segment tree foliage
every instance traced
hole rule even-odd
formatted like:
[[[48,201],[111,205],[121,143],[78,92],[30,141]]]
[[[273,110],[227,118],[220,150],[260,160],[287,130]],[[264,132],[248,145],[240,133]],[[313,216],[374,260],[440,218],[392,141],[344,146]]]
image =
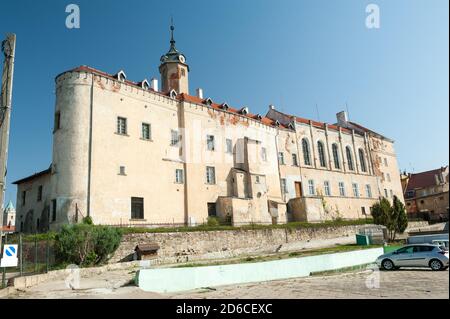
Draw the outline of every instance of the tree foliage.
[[[73,263],[82,266],[88,266],[97,265],[105,262],[118,247],[121,240],[121,231],[115,228],[104,226],[97,226],[86,223],[80,224],[64,225],[61,230],[56,236],[55,241],[56,255],[59,260],[66,263]]]
[[[404,204],[401,202],[397,196],[394,196],[393,201],[393,206],[386,198],[382,198],[379,203],[373,204],[371,211],[375,224],[384,225],[387,229],[389,233],[389,240],[394,241],[398,233],[403,233],[406,229],[408,224],[406,212]]]

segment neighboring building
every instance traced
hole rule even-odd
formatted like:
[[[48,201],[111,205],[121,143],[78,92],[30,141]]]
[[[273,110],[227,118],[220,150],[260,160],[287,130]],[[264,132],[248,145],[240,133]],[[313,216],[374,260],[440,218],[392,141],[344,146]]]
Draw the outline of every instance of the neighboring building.
[[[405,198],[406,206],[409,218],[421,218],[434,221],[448,221],[449,211],[449,167],[447,166],[438,169],[414,174],[404,174],[403,180],[405,185]]]
[[[13,201],[9,201],[8,205],[6,207],[3,211],[3,225],[0,225],[2,227],[2,231],[5,232],[13,232],[15,231],[15,227],[16,211],[12,202]]]
[[[194,225],[205,222],[208,216],[217,216],[238,225],[249,223],[284,223],[291,220],[318,221],[340,217],[349,219],[362,218],[370,214],[370,208],[382,195],[391,198],[395,194],[403,200],[393,141],[346,120],[344,113],[338,113],[338,125],[329,125],[290,116],[279,112],[272,106],[266,116],[250,113],[247,107],[234,108],[225,103],[217,103],[203,95],[203,90],[197,89],[196,96],[189,95],[188,68],[185,56],[176,49],[172,31],[170,51],[162,57],[160,67],[162,90],[158,90],[158,80],[136,82],[128,81],[123,70],[113,76],[84,65],[56,76],[56,100],[54,124],[52,166],[46,170],[16,182],[18,188],[17,199],[18,223],[21,231],[30,232],[59,228],[62,224],[80,221],[83,216],[91,216],[95,224],[134,225],[163,224],[168,225],[181,224]],[[391,174],[389,181],[381,179],[382,171]],[[388,165],[381,165],[377,156],[387,161]]]

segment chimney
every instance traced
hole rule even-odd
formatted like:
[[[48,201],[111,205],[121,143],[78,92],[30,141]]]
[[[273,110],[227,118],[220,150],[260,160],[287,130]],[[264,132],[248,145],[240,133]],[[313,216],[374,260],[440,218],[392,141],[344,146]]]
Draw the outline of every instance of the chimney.
[[[152,89],[157,92],[158,90],[158,80],[156,78],[152,78],[151,81],[150,85],[151,89]]]
[[[196,91],[197,97],[201,99],[203,99],[203,89],[201,88],[197,88]]]
[[[271,104],[269,106],[270,111],[271,110],[275,110],[275,106]]]
[[[340,126],[347,127],[348,117],[346,112],[344,111],[342,111],[336,114],[336,115],[338,123],[336,123]]]

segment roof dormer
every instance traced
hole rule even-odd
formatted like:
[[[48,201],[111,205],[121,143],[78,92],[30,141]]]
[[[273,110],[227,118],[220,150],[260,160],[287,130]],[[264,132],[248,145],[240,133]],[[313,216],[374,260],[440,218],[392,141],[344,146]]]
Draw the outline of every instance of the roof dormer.
[[[146,78],[145,80],[144,78],[144,80],[138,83],[141,88],[145,90],[148,90],[150,88],[150,84],[149,83]]]
[[[293,129],[294,130],[295,128],[294,124],[290,122],[288,125],[289,130],[290,129]]]
[[[246,115],[249,113],[249,109],[248,107],[244,107],[239,110],[239,114]]]
[[[121,82],[125,82],[125,81],[127,77],[124,71],[122,70],[121,70],[116,74],[113,76]]]
[[[229,109],[229,105],[227,103],[223,103],[219,106],[224,110],[228,110]]]
[[[211,106],[213,102],[211,98],[207,98],[202,102],[205,104],[209,106]]]
[[[173,89],[171,91],[170,89],[169,96],[174,99],[177,97],[178,93]]]
[[[260,114],[256,114],[255,118],[258,120],[262,120],[262,116]]]
[[[276,119],[273,123],[273,126],[274,124],[277,128],[278,127],[280,126],[280,122],[277,120]]]

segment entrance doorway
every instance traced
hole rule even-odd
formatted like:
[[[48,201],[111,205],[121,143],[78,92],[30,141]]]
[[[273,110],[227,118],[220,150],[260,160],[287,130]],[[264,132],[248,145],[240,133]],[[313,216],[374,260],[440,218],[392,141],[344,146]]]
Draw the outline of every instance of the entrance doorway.
[[[302,197],[302,191],[301,182],[295,182],[295,187],[296,197]]]

